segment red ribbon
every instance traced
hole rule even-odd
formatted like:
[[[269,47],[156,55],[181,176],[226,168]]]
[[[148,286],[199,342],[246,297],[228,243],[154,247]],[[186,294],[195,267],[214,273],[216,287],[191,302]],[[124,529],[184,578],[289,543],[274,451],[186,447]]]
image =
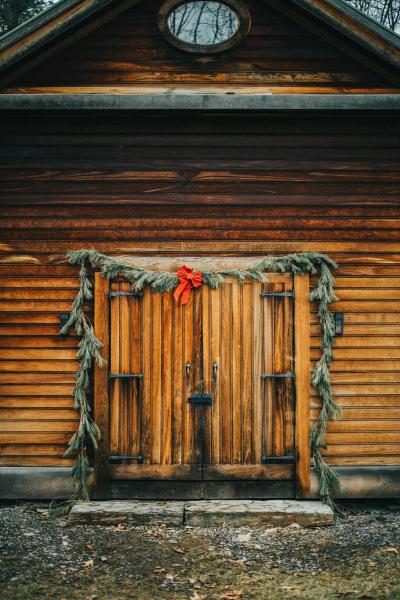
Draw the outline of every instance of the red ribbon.
[[[180,305],[185,305],[188,301],[191,289],[200,287],[204,283],[204,278],[200,272],[193,273],[193,269],[183,264],[179,269],[177,273],[178,278],[180,283],[176,288],[174,293],[174,297],[177,303],[180,299]]]

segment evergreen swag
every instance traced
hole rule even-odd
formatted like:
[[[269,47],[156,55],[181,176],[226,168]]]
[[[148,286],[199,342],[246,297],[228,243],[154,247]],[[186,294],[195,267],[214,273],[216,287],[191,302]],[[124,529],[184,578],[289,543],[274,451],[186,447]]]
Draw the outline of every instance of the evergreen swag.
[[[89,385],[89,374],[94,361],[101,367],[105,362],[101,355],[101,344],[95,335],[93,326],[84,312],[84,301],[93,299],[92,284],[90,280],[90,269],[100,269],[102,276],[110,280],[122,276],[130,282],[134,291],[142,290],[147,285],[155,292],[165,292],[174,290],[179,283],[176,273],[149,270],[124,264],[123,259],[114,259],[96,251],[83,249],[84,250],[68,252],[67,257],[71,265],[80,265],[80,288],[74,301],[69,320],[60,332],[66,334],[72,326],[81,338],[78,354],[80,362],[73,394],[75,408],[80,411],[80,421],[78,429],[69,442],[65,456],[77,456],[72,472],[75,483],[74,498],[88,500],[87,480],[89,465],[87,450],[89,445],[96,449],[100,438],[100,430],[91,417],[89,404],[86,392]],[[276,272],[298,274],[319,274],[318,282],[309,295],[309,300],[319,302],[318,314],[321,328],[321,345],[322,355],[313,372],[312,383],[317,390],[321,401],[321,412],[310,433],[310,445],[315,468],[319,479],[321,499],[332,505],[332,496],[341,490],[340,480],[335,470],[326,463],[321,454],[321,449],[326,448],[325,435],[329,419],[338,417],[340,413],[339,407],[335,404],[332,394],[329,369],[332,359],[332,348],[335,333],[334,318],[328,307],[331,302],[337,300],[334,291],[335,280],[331,272],[338,267],[336,263],[326,255],[315,252],[305,252],[279,257],[266,257],[251,268],[222,271],[202,271],[205,285],[217,289],[226,277],[234,277],[240,282],[251,279],[266,283],[265,272]]]

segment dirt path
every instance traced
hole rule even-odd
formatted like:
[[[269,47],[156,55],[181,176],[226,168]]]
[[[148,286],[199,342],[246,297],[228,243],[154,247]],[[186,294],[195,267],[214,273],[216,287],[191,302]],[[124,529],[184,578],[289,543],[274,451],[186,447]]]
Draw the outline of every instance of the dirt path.
[[[187,529],[106,527],[98,526],[71,526],[64,518],[50,518],[46,509],[28,505],[0,506],[0,599],[5,600],[173,600],[253,600],[299,598],[310,600],[339,599],[400,599],[400,505],[346,505],[346,517],[338,519],[333,528],[305,529],[297,527],[258,530],[247,528]]]

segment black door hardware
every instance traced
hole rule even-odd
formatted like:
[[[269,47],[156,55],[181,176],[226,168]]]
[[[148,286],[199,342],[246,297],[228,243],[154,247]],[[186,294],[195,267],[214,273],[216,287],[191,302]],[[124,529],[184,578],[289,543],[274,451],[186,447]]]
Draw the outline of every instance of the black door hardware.
[[[334,313],[335,331],[335,336],[342,336],[344,333],[344,313]]]
[[[136,460],[139,462],[143,462],[144,458],[143,456],[139,454],[140,455],[110,455],[109,458],[110,461],[117,460]]]
[[[278,456],[267,456],[263,455],[262,457],[261,455],[261,463],[264,464],[294,464],[295,460],[294,455]]]
[[[283,297],[287,297],[294,298],[294,292],[292,291],[288,292],[261,292],[260,295],[262,297],[276,297],[280,298]]]
[[[212,395],[207,393],[194,393],[193,395],[188,398],[188,402],[191,404],[199,406],[203,406],[212,405]]]
[[[292,372],[287,372],[287,373],[267,374],[262,374],[261,377],[263,380],[270,379],[290,379],[295,378],[295,374]]]
[[[144,293],[142,292],[117,292],[111,291],[109,292],[109,296],[110,298],[119,297],[125,297],[129,296],[136,297],[143,297]]]
[[[143,374],[139,373],[137,374],[112,374],[112,373],[109,375],[110,379],[141,379],[143,378]]]

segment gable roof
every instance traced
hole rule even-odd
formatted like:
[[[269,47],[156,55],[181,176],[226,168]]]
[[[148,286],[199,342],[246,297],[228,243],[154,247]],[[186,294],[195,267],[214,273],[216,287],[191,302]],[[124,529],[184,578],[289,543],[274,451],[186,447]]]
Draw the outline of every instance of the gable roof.
[[[117,15],[138,3],[141,0],[64,0],[9,32],[0,38],[0,77],[18,67],[20,63],[27,63],[29,69],[39,64],[65,47],[84,37]]]
[[[93,31],[142,0],[64,0],[0,38],[0,75],[3,85],[7,85],[16,78]],[[400,37],[350,5],[343,0],[260,0],[299,22],[306,27],[337,46],[393,83],[400,84]]]

